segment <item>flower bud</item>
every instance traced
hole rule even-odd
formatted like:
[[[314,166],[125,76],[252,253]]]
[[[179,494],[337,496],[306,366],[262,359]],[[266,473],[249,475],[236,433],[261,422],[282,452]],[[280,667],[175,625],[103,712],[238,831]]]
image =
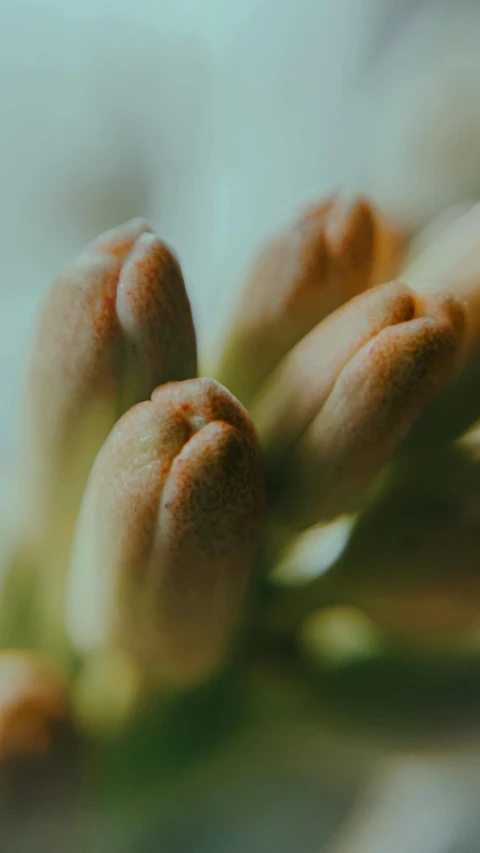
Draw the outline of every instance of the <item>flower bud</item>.
[[[402,277],[411,287],[416,288],[426,283],[430,283],[450,289],[464,306],[466,316],[465,345],[469,350],[480,345],[480,204],[475,204],[466,210],[462,209],[459,215],[452,218],[444,213],[438,222],[433,222],[426,230],[426,234],[420,234],[412,248],[410,261],[402,273]]]
[[[248,280],[235,315],[234,327],[229,333],[227,346],[219,370],[220,378],[244,403],[248,402],[282,357],[321,320],[339,306],[370,285],[374,259],[374,216],[369,204],[361,198],[346,204],[343,199],[335,196],[309,210],[291,227],[262,251]]]
[[[270,475],[275,481],[272,498],[283,516],[295,526],[305,526],[355,508],[358,500],[452,369],[462,339],[463,313],[461,306],[447,292],[429,291],[417,296],[404,284],[390,283],[373,289],[357,297],[326,319],[304,338],[279,365],[259,397],[253,412]],[[282,483],[276,483],[280,471]]]
[[[102,235],[92,242],[57,280],[47,295],[39,317],[29,370],[25,419],[28,435],[22,460],[25,471],[25,484],[22,503],[27,515],[27,535],[41,541],[54,525],[57,543],[64,537],[67,543],[91,464],[98,450],[119,416],[135,403],[148,398],[155,386],[170,380],[192,377],[196,371],[196,341],[190,306],[179,265],[167,246],[158,239],[143,220],[135,219]]]
[[[463,346],[457,366],[448,383],[429,408],[415,430],[413,437],[416,441],[422,439],[427,442],[456,438],[480,416],[480,203],[465,209],[465,207],[448,211],[432,223],[417,239],[413,245],[410,261],[402,274],[402,278],[415,289],[424,282],[431,282],[437,286],[448,287],[464,306],[466,319],[466,326]]]
[[[239,624],[261,536],[263,516],[263,480],[257,440],[250,418],[234,396],[211,379],[199,379],[164,385],[153,393],[152,400],[133,407],[116,425],[96,458],[86,489],[74,539],[67,594],[67,625],[73,643],[84,651],[112,646],[132,656],[147,676],[163,686],[174,686],[198,680],[218,664]]]
[[[6,809],[7,815],[21,808],[32,818],[32,810],[54,805],[57,815],[61,813],[62,804],[66,804],[64,798],[76,772],[77,741],[72,720],[70,703],[66,689],[54,670],[40,658],[33,654],[19,651],[7,651],[0,654],[0,801],[2,809]]]

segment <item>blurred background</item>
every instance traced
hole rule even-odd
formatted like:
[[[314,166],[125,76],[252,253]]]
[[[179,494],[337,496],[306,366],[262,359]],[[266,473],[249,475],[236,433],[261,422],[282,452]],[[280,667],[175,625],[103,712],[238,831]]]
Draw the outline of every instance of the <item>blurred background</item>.
[[[224,0],[45,0],[5,0],[0,6],[0,225],[2,252],[0,286],[0,459],[3,538],[6,542],[21,380],[32,321],[46,286],[72,255],[101,230],[136,215],[144,215],[176,250],[185,271],[206,364],[255,248],[302,205],[338,187],[364,191],[409,229],[418,228],[447,205],[479,198],[480,183],[480,5],[474,0],[250,0],[238,4]],[[201,761],[169,805],[148,808],[148,820],[140,817],[127,850],[173,853],[274,853],[465,853],[480,850],[480,743],[472,734],[465,740],[401,744],[386,737],[341,735],[321,726],[312,705],[273,674],[259,673],[258,723],[241,738],[226,733],[221,758]],[[124,850],[126,831],[118,809],[113,820],[91,814],[78,849]],[[142,768],[131,770],[130,785],[143,787]],[[208,718],[203,724],[207,731],[218,724]]]

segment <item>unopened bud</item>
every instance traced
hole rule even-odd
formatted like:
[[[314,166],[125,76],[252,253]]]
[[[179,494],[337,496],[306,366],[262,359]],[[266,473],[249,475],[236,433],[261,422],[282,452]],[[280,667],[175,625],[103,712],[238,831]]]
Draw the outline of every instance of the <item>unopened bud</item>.
[[[466,211],[461,209],[461,214],[452,219],[444,214],[438,223],[432,223],[426,230],[426,235],[420,235],[417,241],[418,248],[413,244],[411,259],[402,273],[402,277],[411,287],[416,288],[426,283],[450,289],[464,306],[466,317],[465,345],[471,348],[480,346],[480,204],[476,204]]]
[[[281,358],[322,319],[352,297],[370,285],[374,261],[374,217],[370,205],[361,198],[349,203],[336,196],[308,211],[280,237],[268,245],[260,255],[248,280],[235,314],[234,327],[229,333],[227,348],[219,369],[219,377],[244,403],[248,403]]]
[[[276,484],[271,496],[282,513],[295,526],[305,526],[355,508],[358,500],[431,399],[453,367],[462,338],[463,314],[461,306],[446,292],[428,290],[423,296],[415,295],[406,285],[391,283],[373,289],[355,298],[316,327],[281,363],[268,382],[253,411],[270,474]],[[276,480],[281,472],[282,487]]]
[[[178,685],[198,680],[218,664],[239,625],[260,540],[263,521],[263,479],[255,430],[246,411],[227,390],[208,378],[164,385],[153,393],[152,400],[135,406],[118,422],[97,457],[88,482],[76,530],[68,584],[67,619],[69,633],[75,645],[84,651],[112,646],[131,655],[147,676],[161,685]]]
[[[196,342],[190,306],[179,265],[167,246],[158,239],[143,220],[135,219],[95,239],[57,280],[47,295],[39,317],[29,370],[25,416],[27,440],[22,459],[25,471],[25,486],[22,495],[22,510],[27,513],[27,535],[36,541],[44,539],[45,534],[68,540],[91,464],[98,450],[119,416],[135,403],[148,398],[155,387],[165,381],[194,377],[196,370]]]
[[[417,238],[412,247],[411,258],[401,276],[414,289],[426,282],[449,288],[464,307],[466,320],[464,341],[456,369],[450,380],[422,418],[414,434],[415,440],[423,439],[428,442],[456,438],[480,416],[480,203],[465,209],[465,207],[448,211],[436,220]]]
[[[18,819],[17,813],[20,809],[24,818],[31,817],[33,812],[52,808],[57,816],[61,814],[77,773],[77,739],[72,721],[70,703],[66,688],[53,668],[36,655],[20,651],[5,651],[0,654],[0,804],[6,813],[3,817]]]

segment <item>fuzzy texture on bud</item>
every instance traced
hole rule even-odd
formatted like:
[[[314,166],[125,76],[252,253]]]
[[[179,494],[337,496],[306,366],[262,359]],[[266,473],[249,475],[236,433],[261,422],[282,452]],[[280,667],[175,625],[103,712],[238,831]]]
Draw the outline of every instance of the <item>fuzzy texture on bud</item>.
[[[428,226],[413,244],[410,260],[402,274],[403,279],[413,288],[426,284],[448,287],[464,305],[466,314],[466,324],[465,345],[470,349],[480,349],[480,204],[476,204],[465,210],[460,209],[459,215],[451,217],[445,214]]]
[[[153,393],[152,400],[135,406],[118,422],[96,459],[87,486],[76,530],[68,584],[67,619],[70,636],[77,647],[86,650],[114,646],[130,654],[147,676],[162,686],[179,686],[202,678],[219,663],[240,622],[262,531],[264,502],[263,478],[256,434],[247,412],[227,390],[211,379],[199,379],[164,385]]]
[[[401,277],[415,289],[427,283],[437,286],[448,287],[465,308],[466,326],[462,349],[456,368],[449,381],[432,403],[414,431],[412,441],[426,444],[458,438],[480,415],[480,204],[458,206],[437,217],[413,242],[409,258]]]
[[[324,317],[370,285],[374,264],[375,223],[372,208],[362,198],[347,203],[340,197],[335,196],[308,210],[284,233],[261,252],[244,289],[235,316],[234,326],[229,335],[227,347],[219,367],[219,377],[246,405],[283,356]],[[383,267],[387,260],[379,258]]]
[[[275,482],[271,498],[288,521],[301,527],[355,508],[357,501],[423,410],[453,367],[462,339],[464,320],[462,307],[448,292],[427,290],[422,297],[400,283],[390,283],[370,290],[352,300],[320,324],[296,346],[279,365],[256,402],[253,412],[269,471]]]
[[[190,306],[179,265],[167,246],[158,239],[143,220],[135,219],[102,235],[92,242],[64,272],[48,292],[39,317],[29,370],[25,416],[27,439],[22,459],[25,470],[25,486],[22,501],[27,507],[27,532],[36,539],[56,524],[55,536],[60,539],[64,533],[61,519],[74,519],[90,467],[99,448],[120,415],[135,403],[148,398],[155,387],[167,381],[193,377],[196,372],[196,341]]]

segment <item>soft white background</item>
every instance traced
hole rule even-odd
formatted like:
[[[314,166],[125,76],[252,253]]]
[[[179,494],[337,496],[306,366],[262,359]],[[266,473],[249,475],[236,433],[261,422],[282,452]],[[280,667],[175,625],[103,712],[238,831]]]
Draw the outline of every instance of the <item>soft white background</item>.
[[[254,245],[304,200],[345,183],[360,153],[360,127],[346,140],[344,131],[345,105],[390,4],[389,0],[245,0],[241,4],[220,0],[151,0],[108,2],[104,0],[12,0],[0,5],[0,226],[2,244],[0,374],[4,415],[0,422],[2,443],[11,439],[21,357],[33,312],[50,278],[77,249],[98,230],[137,213],[146,214],[174,246],[184,266],[202,333],[218,327]]]
[[[404,215],[421,218],[451,198],[473,194],[480,182],[478,145],[472,143],[480,129],[477,85],[480,75],[478,8],[475,3],[416,0],[218,0],[45,0],[8,0],[0,5],[0,228],[2,251],[0,338],[1,396],[0,449],[11,441],[21,359],[34,310],[50,279],[82,244],[101,229],[138,213],[146,215],[175,248],[184,266],[204,345],[217,333],[255,245],[304,202],[340,186],[366,189]]]

